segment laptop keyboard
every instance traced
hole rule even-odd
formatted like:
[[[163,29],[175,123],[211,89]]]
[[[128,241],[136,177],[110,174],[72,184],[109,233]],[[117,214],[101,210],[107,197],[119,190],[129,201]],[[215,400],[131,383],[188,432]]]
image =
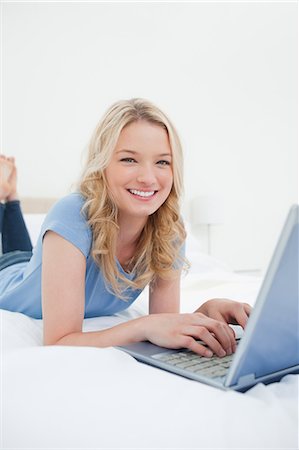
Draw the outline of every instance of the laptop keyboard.
[[[185,369],[188,371],[212,378],[225,376],[229,369],[234,354],[225,356],[221,358],[217,356],[213,356],[210,358],[203,357],[195,353],[190,350],[183,350],[174,352],[160,353],[152,356],[153,358],[181,369]]]

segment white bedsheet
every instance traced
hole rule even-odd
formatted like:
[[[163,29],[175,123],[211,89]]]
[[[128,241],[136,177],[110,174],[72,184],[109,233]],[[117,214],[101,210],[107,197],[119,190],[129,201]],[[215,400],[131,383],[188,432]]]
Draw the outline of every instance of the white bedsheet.
[[[66,347],[42,347],[42,321],[29,318],[19,313],[1,311],[2,385],[2,442],[3,448],[56,449],[60,448],[139,449],[151,448],[155,449],[250,448],[260,449],[269,448],[285,449],[298,447],[298,375],[288,375],[279,382],[267,386],[260,384],[245,393],[227,392],[139,363],[130,356],[114,348],[103,349]],[[253,304],[260,284],[260,279],[240,276],[224,272],[204,275],[190,274],[182,281],[182,302],[184,311],[192,311],[204,300],[220,296],[248,301]],[[145,313],[147,306],[146,291],[133,307],[118,316],[88,319],[84,321],[84,331],[102,329]]]
[[[245,393],[226,392],[140,363],[122,351],[112,348],[105,349],[55,346],[42,347],[42,321],[29,318],[24,315],[1,310],[1,337],[2,449],[9,449],[153,449],[292,449],[298,448],[298,375],[286,375],[280,382],[267,385],[259,384]],[[207,299],[223,297],[254,303],[261,283],[261,278],[237,275],[206,256],[198,264],[202,269],[190,273],[182,282],[182,312],[191,312]],[[103,317],[84,320],[84,331],[100,330],[125,320],[137,317],[147,312],[147,290],[130,309],[114,317]]]

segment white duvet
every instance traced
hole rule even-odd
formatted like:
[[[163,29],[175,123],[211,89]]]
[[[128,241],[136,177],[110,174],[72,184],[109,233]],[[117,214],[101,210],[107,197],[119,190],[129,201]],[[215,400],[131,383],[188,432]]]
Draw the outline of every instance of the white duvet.
[[[259,384],[245,393],[227,392],[139,363],[127,354],[114,348],[42,347],[42,321],[29,318],[21,314],[1,310],[1,395],[2,418],[1,427],[1,449],[8,449],[226,449],[293,449],[298,448],[298,375],[286,375],[280,382],[267,385]],[[182,280],[182,312],[191,312],[208,298],[223,297],[250,302],[253,306],[261,282],[260,278],[240,276],[235,274],[222,264],[199,253],[192,242],[192,247],[198,257],[197,262],[190,250],[186,249],[194,263],[192,272]],[[84,320],[84,331],[103,329],[125,320],[147,313],[147,290],[130,309],[114,317],[103,317]]]

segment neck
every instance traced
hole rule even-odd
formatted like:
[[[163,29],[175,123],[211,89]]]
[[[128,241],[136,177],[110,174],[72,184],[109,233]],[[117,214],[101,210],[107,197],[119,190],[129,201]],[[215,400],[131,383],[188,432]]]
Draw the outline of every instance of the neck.
[[[118,221],[119,229],[116,246],[116,256],[119,262],[125,271],[129,272],[132,268],[130,267],[132,258],[136,255],[136,251],[139,239],[146,222],[146,220],[139,221],[135,221],[122,219]]]
[[[146,223],[147,219],[142,218],[138,220],[134,221],[127,219],[123,217],[119,217],[118,223],[119,227],[119,231],[117,245],[118,248],[131,247],[136,245],[144,227]]]

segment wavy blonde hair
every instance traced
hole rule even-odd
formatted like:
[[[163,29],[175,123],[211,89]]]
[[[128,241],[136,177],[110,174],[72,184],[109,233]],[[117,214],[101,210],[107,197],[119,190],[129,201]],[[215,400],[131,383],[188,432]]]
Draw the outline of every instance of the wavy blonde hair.
[[[121,100],[111,106],[96,127],[89,144],[87,160],[79,182],[79,190],[85,199],[83,210],[87,215],[87,219],[93,235],[92,254],[95,262],[103,273],[107,289],[123,300],[127,299],[126,292],[127,288],[142,289],[150,282],[154,282],[159,276],[164,279],[171,278],[179,270],[188,268],[188,262],[180,253],[181,249],[186,237],[184,226],[180,217],[179,202],[183,189],[183,160],[181,143],[174,127],[164,113],[149,101],[138,98],[127,100]],[[129,264],[130,269],[134,274],[134,280],[129,280],[120,271],[116,261],[116,245],[119,228],[118,223],[118,209],[109,192],[105,176],[105,170],[110,162],[120,134],[123,128],[130,124],[139,120],[143,120],[162,127],[167,131],[172,152],[173,186],[167,199],[156,212],[149,216],[146,224],[140,236],[135,253]]]

